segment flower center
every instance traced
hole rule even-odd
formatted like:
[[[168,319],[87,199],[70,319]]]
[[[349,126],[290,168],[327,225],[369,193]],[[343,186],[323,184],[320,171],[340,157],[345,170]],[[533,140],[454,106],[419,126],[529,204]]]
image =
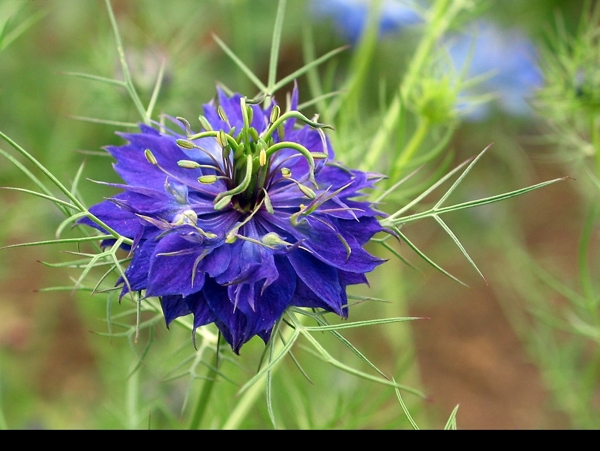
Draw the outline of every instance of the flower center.
[[[254,111],[252,105],[247,104],[247,99],[243,96],[240,100],[240,106],[243,123],[241,131],[231,126],[225,110],[220,106],[216,109],[219,117],[229,126],[229,130],[214,130],[206,118],[201,116],[200,121],[204,131],[196,134],[192,133],[188,122],[182,118],[178,118],[186,125],[187,139],[178,139],[176,144],[185,149],[199,149],[208,154],[208,152],[193,141],[209,137],[214,138],[221,150],[220,156],[209,155],[214,164],[205,165],[189,160],[178,161],[179,166],[186,168],[205,168],[214,170],[214,174],[203,175],[198,178],[199,183],[212,184],[221,178],[225,181],[227,189],[217,194],[214,200],[214,209],[221,210],[229,205],[243,213],[253,212],[264,203],[268,211],[272,212],[268,191],[274,184],[282,182],[295,184],[304,195],[314,199],[315,192],[308,186],[309,182],[316,188],[315,176],[315,159],[327,159],[327,152],[312,152],[298,142],[285,140],[285,122],[291,119],[299,119],[322,134],[322,128],[332,127],[312,121],[297,111],[289,111],[283,114],[276,103],[271,109],[268,122],[261,132],[252,126]],[[295,156],[300,155],[308,161],[308,174],[300,174],[300,180],[294,179],[290,170],[285,167],[285,157],[274,164],[274,156],[283,149],[295,151]],[[324,151],[326,141],[323,134]]]

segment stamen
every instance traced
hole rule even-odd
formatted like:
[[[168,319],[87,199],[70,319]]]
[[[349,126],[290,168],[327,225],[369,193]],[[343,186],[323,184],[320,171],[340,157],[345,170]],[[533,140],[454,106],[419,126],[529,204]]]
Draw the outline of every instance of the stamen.
[[[227,178],[227,177],[212,175],[203,175],[198,178],[198,181],[203,184],[212,184],[216,182],[216,180],[220,179]]]
[[[195,148],[196,146],[195,144],[190,141],[189,141],[182,139],[177,139],[176,142],[177,145],[182,148],[190,150]]]
[[[180,160],[176,163],[181,167],[187,169],[193,169],[204,168],[213,170],[219,173],[224,174],[224,172],[220,167],[213,165],[204,164],[200,164],[192,160]],[[213,160],[214,162],[214,157]]]
[[[151,151],[150,149],[145,149],[144,154],[147,160],[153,165],[157,166],[158,164],[158,163],[155,157]]]
[[[229,195],[224,195],[219,201],[215,203],[214,208],[216,210],[220,210],[226,207],[231,201],[233,196]]]
[[[262,190],[264,194],[264,198],[263,198],[267,212],[271,214],[274,214],[274,210],[271,202],[268,193],[264,187],[263,186]]]
[[[167,221],[161,218],[156,219],[145,215],[140,214],[136,214],[138,217],[148,222],[158,228],[162,230],[165,230],[171,228],[171,224]]]
[[[190,135],[192,134],[191,130],[191,126],[190,124],[185,118],[181,117],[176,117],[176,119],[180,121],[184,124],[186,132],[186,135]]]
[[[191,281],[191,286],[193,287],[195,279],[196,273],[197,268],[199,264],[210,251],[210,249],[205,249],[201,254],[195,261],[192,268]]]
[[[259,155],[259,163],[261,167],[266,165],[267,160],[267,156],[266,152],[264,148],[261,148]]]
[[[217,113],[220,118],[230,127],[231,127],[229,120],[222,106],[220,104],[217,108]]]
[[[281,110],[279,106],[278,105],[274,105],[272,110],[271,112],[270,119],[269,119],[271,124],[272,124],[277,121],[280,116]]]
[[[290,223],[295,227],[296,227],[300,224],[299,217],[304,214],[305,206],[301,203],[299,211],[290,215]]]
[[[293,179],[290,179],[295,182],[302,193],[306,196],[311,199],[315,199],[316,195],[314,191],[310,188],[304,185]]]
[[[194,169],[202,167],[203,166],[194,161],[190,160],[180,160],[178,161],[177,162],[178,166],[188,169]]]
[[[201,125],[202,128],[206,131],[213,131],[212,125],[210,123],[206,118],[205,116],[201,115],[199,117],[199,121]],[[190,136],[187,137],[190,138]]]
[[[249,105],[246,105],[247,114],[248,122],[249,125],[252,124],[254,112],[253,108]]]
[[[219,130],[217,133],[216,137],[217,143],[218,143],[220,147],[224,148],[228,146],[228,141],[227,136],[228,136],[223,130]]]
[[[155,166],[166,175],[172,179],[180,183],[185,186],[194,188],[194,190],[208,194],[212,194],[212,193],[204,191],[199,187],[194,185],[194,186],[190,185],[188,181],[182,179],[176,175],[172,174],[168,171],[159,165],[156,159],[150,150],[146,148],[145,153],[146,158],[149,162]],[[202,150],[204,149],[199,148]]]
[[[258,133],[254,127],[250,127],[247,132],[251,135],[250,136],[254,142],[258,142],[260,138]]]

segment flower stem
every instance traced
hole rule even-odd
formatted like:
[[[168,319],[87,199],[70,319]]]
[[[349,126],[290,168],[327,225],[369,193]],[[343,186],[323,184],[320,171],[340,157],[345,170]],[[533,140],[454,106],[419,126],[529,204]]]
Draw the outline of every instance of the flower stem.
[[[266,380],[267,376],[265,375],[254,383],[248,389],[243,392],[237,405],[231,412],[221,430],[231,430],[236,429],[256,402],[259,396],[264,393]],[[274,340],[273,345],[272,355],[278,355],[282,350],[284,343],[287,343],[293,334],[293,330],[290,328],[282,332],[286,337],[282,340]],[[299,321],[302,322],[304,317],[300,317]],[[275,367],[270,371],[274,371],[276,367]]]
[[[141,116],[145,124],[150,124],[150,120],[137,92],[135,88],[129,71],[129,67],[126,59],[124,50],[115,16],[111,4],[110,0],[105,0],[105,2],[116,42],[122,71],[126,88],[127,91],[136,108]]]
[[[140,421],[138,414],[139,406],[140,371],[140,368],[136,368],[127,380],[126,399],[126,407],[128,423],[128,429],[133,430],[139,427]]]
[[[593,114],[590,117],[590,124],[591,140],[594,151],[596,162],[596,166],[597,176],[600,176],[600,130],[598,126],[598,116]]]
[[[0,391],[0,430],[9,430],[8,426],[4,412],[2,408],[3,404],[2,394]],[[0,387],[2,387],[2,377],[2,373],[0,373]]]
[[[216,370],[218,357],[218,352],[216,352],[214,365],[210,366],[200,394],[189,427],[190,430],[198,430],[207,408],[210,397],[218,374]]]
[[[225,430],[232,430],[237,428],[250,409],[255,403],[258,397],[264,391],[264,378],[258,381],[246,390],[235,408],[228,417],[226,422],[221,429]]]
[[[410,140],[404,148],[397,159],[395,160],[393,169],[391,175],[390,180],[395,181],[399,179],[405,166],[409,162],[421,145],[429,130],[429,120],[423,117],[420,117],[417,127]]]

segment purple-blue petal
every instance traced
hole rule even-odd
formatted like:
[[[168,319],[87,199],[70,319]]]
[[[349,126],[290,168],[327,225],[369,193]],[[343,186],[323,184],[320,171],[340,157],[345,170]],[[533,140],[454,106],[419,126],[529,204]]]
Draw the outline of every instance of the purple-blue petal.
[[[179,294],[185,296],[201,290],[204,283],[205,276],[204,272],[198,271],[198,264],[204,256],[202,248],[182,238],[176,234],[171,234],[160,239],[155,247],[150,263],[149,280],[146,292],[148,296],[162,296]]]
[[[289,260],[299,278],[310,291],[328,307],[327,309],[335,312],[341,314],[342,303],[345,296],[339,283],[338,272],[335,268],[313,257],[306,251],[299,250],[289,255]]]
[[[229,298],[227,288],[218,284],[211,279],[207,279],[203,292],[210,307],[216,317],[215,322],[234,351],[238,354],[242,345],[259,333],[264,337],[270,332],[274,325],[289,305],[295,290],[295,277],[289,265],[281,260],[279,270],[282,275],[279,279],[262,291],[260,287],[256,290],[255,310],[251,312],[244,312],[236,307],[234,302]]]

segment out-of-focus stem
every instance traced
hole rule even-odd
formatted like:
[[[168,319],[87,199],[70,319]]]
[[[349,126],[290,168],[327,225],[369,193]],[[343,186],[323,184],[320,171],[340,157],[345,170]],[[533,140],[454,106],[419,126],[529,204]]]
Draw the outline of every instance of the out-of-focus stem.
[[[429,126],[430,122],[426,118],[422,117],[419,120],[417,127],[410,140],[404,148],[398,158],[394,162],[393,169],[391,173],[390,180],[395,181],[399,179],[402,174],[402,170],[411,159],[420,147],[426,136],[429,130]]]
[[[240,400],[236,406],[231,412],[226,422],[221,429],[226,430],[236,429],[246,416],[250,410],[255,404],[260,394],[264,394],[266,375],[265,375],[248,388],[241,396]],[[273,339],[273,349],[272,354],[276,355],[280,353],[284,345],[283,341]],[[285,343],[292,333],[291,328],[283,332],[286,336]]]
[[[447,0],[437,0],[433,5],[431,25],[426,28],[426,33],[420,42],[410,63],[397,93],[388,109],[381,126],[374,138],[361,168],[363,170],[373,170],[389,140],[389,136],[396,127],[402,110],[402,106],[407,96],[414,88],[415,83],[418,78],[438,39],[444,34],[451,22],[462,7],[463,2]]]
[[[598,123],[598,115],[591,115],[590,117],[591,127],[590,125],[591,140],[594,150],[595,157],[596,161],[596,175],[600,178],[600,127]]]
[[[218,357],[218,352],[215,353],[215,365],[209,368],[206,380],[203,383],[202,389],[189,427],[190,430],[194,430],[198,429],[204,416],[217,375],[217,371],[215,370]]]

